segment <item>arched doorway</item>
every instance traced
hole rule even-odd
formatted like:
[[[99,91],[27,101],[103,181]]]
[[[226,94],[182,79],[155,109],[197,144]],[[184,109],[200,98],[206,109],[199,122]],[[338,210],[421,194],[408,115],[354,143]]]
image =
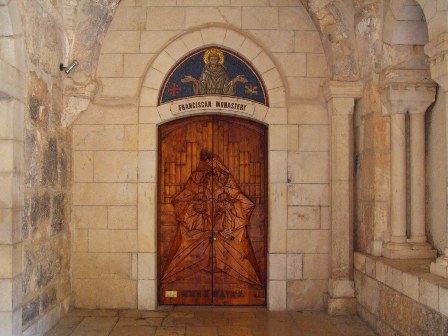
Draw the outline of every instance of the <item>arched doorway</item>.
[[[267,216],[267,126],[241,118],[221,115],[203,115],[174,120],[159,127],[158,250],[158,283],[160,304],[266,305]]]

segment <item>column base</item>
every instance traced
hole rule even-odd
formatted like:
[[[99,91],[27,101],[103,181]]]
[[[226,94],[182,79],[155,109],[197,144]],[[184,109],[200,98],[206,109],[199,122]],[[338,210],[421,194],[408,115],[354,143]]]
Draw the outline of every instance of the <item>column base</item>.
[[[446,278],[448,278],[448,256],[445,255],[440,257],[436,259],[436,261],[431,263],[430,268],[430,272],[436,275]]]
[[[327,292],[325,299],[326,303],[326,307],[328,315],[332,316],[355,315],[356,313],[357,305],[356,298],[339,298],[341,297],[333,298]]]
[[[382,255],[387,258],[392,259],[431,259],[437,257],[437,251],[433,249],[429,243],[424,242],[426,243],[407,241],[409,242],[399,243],[391,242],[384,245],[382,251]]]

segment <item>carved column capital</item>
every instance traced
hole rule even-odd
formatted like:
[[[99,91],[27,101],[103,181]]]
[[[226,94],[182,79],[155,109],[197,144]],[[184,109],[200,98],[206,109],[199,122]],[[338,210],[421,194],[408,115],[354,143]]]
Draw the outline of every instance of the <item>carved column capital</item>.
[[[383,108],[383,114],[425,113],[427,109],[435,100],[436,84],[431,80],[429,71],[425,70],[410,70],[395,69],[384,72],[381,76],[382,85],[381,92]]]
[[[429,56],[430,62],[430,67],[432,79],[438,83],[442,87],[444,91],[448,91],[448,32],[439,35],[438,37],[432,40],[424,46],[425,53]]]
[[[361,82],[357,81],[326,81],[323,86],[323,91],[326,101],[335,98],[360,98],[362,95],[363,86]]]

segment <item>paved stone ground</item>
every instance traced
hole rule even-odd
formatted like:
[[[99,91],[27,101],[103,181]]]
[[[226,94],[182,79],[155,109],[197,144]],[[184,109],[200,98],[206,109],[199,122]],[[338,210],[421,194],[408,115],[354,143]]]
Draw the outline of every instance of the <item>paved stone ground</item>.
[[[358,317],[331,317],[321,312],[268,312],[260,309],[235,307],[183,307],[169,311],[87,310],[74,310],[66,316],[50,331],[44,336],[203,336],[333,336],[376,336]]]

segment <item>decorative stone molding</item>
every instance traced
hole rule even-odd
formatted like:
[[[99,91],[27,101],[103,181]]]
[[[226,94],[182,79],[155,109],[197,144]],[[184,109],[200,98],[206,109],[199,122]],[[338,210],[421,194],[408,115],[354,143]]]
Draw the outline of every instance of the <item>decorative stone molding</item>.
[[[383,84],[381,90],[383,108],[383,114],[387,115],[394,114],[414,113],[425,112],[431,103],[434,102],[436,89],[435,84],[431,79],[429,71],[425,70],[412,70],[394,69],[384,72],[381,76],[381,80]]]
[[[448,32],[445,32],[435,39],[426,44],[424,48],[426,54],[429,56],[430,60],[431,78],[435,81],[446,91],[448,91]]]

